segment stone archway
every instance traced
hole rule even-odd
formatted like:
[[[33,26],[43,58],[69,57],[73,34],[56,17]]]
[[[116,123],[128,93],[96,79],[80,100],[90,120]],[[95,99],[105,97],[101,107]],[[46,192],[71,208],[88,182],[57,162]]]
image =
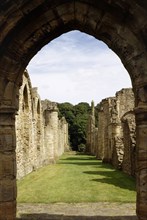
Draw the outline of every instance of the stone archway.
[[[94,36],[96,38],[105,42],[120,58],[128,71],[132,81],[133,88],[135,95],[135,109],[137,128],[137,215],[140,220],[147,220],[147,150],[146,146],[147,140],[147,62],[147,5],[146,1],[136,0],[120,0],[116,1],[112,0],[101,0],[97,1],[93,0],[34,0],[30,1],[26,0],[6,0],[1,0],[0,3],[0,164],[1,171],[0,173],[1,183],[0,206],[0,219],[15,219],[16,211],[16,172],[15,147],[16,143],[15,136],[15,114],[18,107],[18,90],[22,80],[22,73],[32,57],[47,43],[64,33],[71,30],[79,30]]]

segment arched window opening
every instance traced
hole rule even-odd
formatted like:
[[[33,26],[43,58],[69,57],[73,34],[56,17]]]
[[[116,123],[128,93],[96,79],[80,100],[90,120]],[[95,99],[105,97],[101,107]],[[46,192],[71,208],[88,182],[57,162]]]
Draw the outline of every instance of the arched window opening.
[[[37,113],[39,116],[40,112],[40,101],[38,99],[37,106]]]
[[[23,91],[23,110],[24,112],[29,110],[28,96],[28,92],[26,84]]]

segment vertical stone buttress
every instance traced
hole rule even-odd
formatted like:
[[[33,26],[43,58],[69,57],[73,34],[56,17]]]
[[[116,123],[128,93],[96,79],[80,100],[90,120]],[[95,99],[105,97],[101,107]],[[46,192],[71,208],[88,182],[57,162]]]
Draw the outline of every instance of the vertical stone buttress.
[[[8,81],[8,79],[0,77],[1,98],[0,105],[0,219],[3,220],[14,220],[16,217],[16,151],[15,153],[16,147],[16,141],[15,122],[15,118],[16,112],[18,108],[19,86],[17,85],[12,81]]]
[[[32,105],[33,117],[32,121],[33,129],[33,155],[31,156],[34,156],[34,169],[36,169],[42,166],[43,164],[44,146],[44,141],[43,136],[44,138],[43,120],[42,110],[40,97],[37,90],[37,87],[35,87],[31,89],[32,93]]]
[[[96,141],[95,143],[96,139],[95,137],[96,135],[95,118],[95,112],[94,101],[92,101],[91,104],[91,114],[89,115],[87,129],[87,138],[86,147],[86,151],[92,154],[93,155],[97,154],[96,153]]]
[[[64,152],[69,150],[68,137],[68,125],[64,117],[63,117],[59,120],[58,125],[58,156],[61,156]]]
[[[116,93],[116,101],[117,117],[116,132],[115,139],[115,143],[113,159],[113,165],[117,168],[122,168],[122,163],[124,159],[124,138],[122,122],[122,118],[124,115],[125,114],[130,111],[133,111],[134,107],[134,96],[133,92],[131,88],[126,88],[128,89],[123,89]],[[117,157],[119,159],[116,159]],[[130,147],[129,145],[128,147]],[[115,157],[116,154],[116,158]]]
[[[16,209],[16,180],[15,182],[16,176],[16,165],[15,146],[16,142],[15,135],[15,110],[10,108],[1,108],[0,111],[0,190],[0,216],[2,220],[4,219],[11,220],[15,219]]]
[[[132,176],[135,176],[136,168],[136,162],[135,164],[136,158],[136,130],[135,115],[133,111],[129,111],[131,112],[127,112],[122,118],[123,135],[124,151],[124,155],[123,159],[122,168],[123,172],[124,172]]]
[[[64,119],[64,149],[65,153],[67,151],[69,151],[69,137],[68,128],[68,124],[65,118]]]
[[[136,152],[137,162],[136,169],[137,187],[137,213],[140,218],[138,219],[141,220],[146,220],[147,212],[146,206],[147,206],[147,163],[147,116],[146,118],[147,113],[146,109],[137,109],[135,110],[136,114],[136,133],[137,139],[136,148],[137,146]]]
[[[39,162],[41,158],[40,152],[40,150],[38,155],[38,153],[41,137],[39,136],[40,134],[38,131],[38,123],[40,115],[38,112],[41,110],[37,110],[38,96],[37,89],[32,89],[31,83],[27,71],[25,71],[23,75],[23,83],[19,91],[19,109],[18,113],[16,117],[16,147],[17,169],[17,177],[18,179],[38,168]]]
[[[48,157],[44,159],[48,162],[45,163],[54,163],[56,159],[58,156],[58,111],[56,103],[53,103],[47,100],[43,100],[45,101],[42,101],[43,110],[44,124],[44,143],[45,147]]]
[[[136,156],[137,160],[136,169],[137,189],[137,215],[139,216],[139,220],[146,220],[147,218],[147,86],[143,86],[137,90],[136,103],[137,107],[135,108],[136,126],[136,141],[137,139],[136,146]]]
[[[113,128],[111,118],[111,113],[110,115],[112,107],[111,104],[113,98],[106,98],[108,99],[104,99],[102,102],[103,109],[104,113],[104,119],[103,117],[104,123],[103,131],[104,133],[104,137],[103,135],[104,140],[103,141],[104,145],[103,148],[104,146],[103,152],[104,152],[102,160],[103,160],[103,162],[111,163],[112,159],[113,146],[112,145],[112,134]],[[100,125],[99,123],[99,127],[100,129]]]
[[[98,159],[102,159],[104,156],[104,126],[105,128],[104,119],[104,110],[102,105],[100,104],[99,103],[98,112],[98,130],[97,145],[96,156]]]
[[[111,162],[112,160],[112,155],[114,143],[113,136],[115,132],[116,117],[114,105],[115,101],[115,99],[113,96],[112,98],[108,98],[101,101],[101,102],[98,106],[98,135],[97,142],[98,140],[97,149],[97,158],[102,159],[104,163],[105,162]],[[113,119],[112,117],[113,114]]]

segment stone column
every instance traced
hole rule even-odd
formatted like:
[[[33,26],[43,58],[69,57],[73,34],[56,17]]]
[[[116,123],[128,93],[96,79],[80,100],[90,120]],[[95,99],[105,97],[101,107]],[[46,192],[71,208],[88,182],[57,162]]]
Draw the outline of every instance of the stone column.
[[[3,220],[5,219],[10,220],[14,220],[16,216],[16,159],[15,148],[16,144],[15,129],[15,109],[11,108],[0,108],[0,219]]]
[[[54,141],[53,139],[54,145],[54,154],[55,160],[59,157],[58,146],[58,121],[59,123],[58,118],[58,109],[56,108],[54,108],[51,113],[51,116],[50,121],[53,131],[53,135]]]
[[[136,202],[137,208],[137,215],[139,220],[146,220],[147,218],[147,108],[143,107],[139,108],[137,108],[135,109],[136,119],[136,135],[137,139],[136,146],[137,146],[136,153],[136,157],[137,161],[136,168],[137,188],[137,204]]]
[[[65,125],[64,136],[64,151],[69,151],[69,141],[68,128],[68,124],[65,120],[65,124],[64,127]]]

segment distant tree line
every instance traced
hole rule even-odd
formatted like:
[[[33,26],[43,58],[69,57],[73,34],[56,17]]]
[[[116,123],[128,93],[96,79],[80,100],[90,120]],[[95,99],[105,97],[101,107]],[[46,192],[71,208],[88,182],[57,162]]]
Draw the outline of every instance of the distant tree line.
[[[64,103],[58,104],[59,114],[59,118],[63,117],[63,115],[66,119],[69,125],[69,139],[72,150],[79,151],[83,149],[86,143],[86,132],[88,119],[91,108],[89,104],[85,102],[82,102],[76,105],[72,105],[71,103],[66,102]]]

